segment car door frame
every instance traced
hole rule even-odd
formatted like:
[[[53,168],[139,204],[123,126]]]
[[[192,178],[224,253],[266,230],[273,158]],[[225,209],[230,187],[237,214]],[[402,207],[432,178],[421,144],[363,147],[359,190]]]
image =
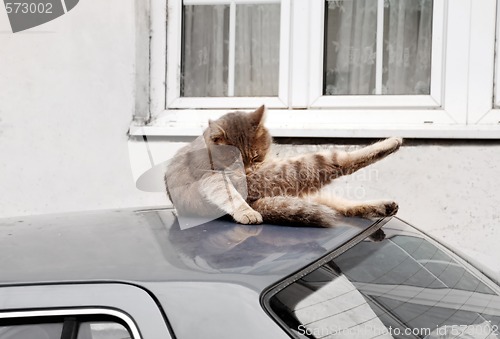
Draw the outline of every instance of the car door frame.
[[[175,338],[165,315],[152,295],[142,288],[134,285],[122,283],[80,283],[66,284],[28,285],[0,286],[0,319],[11,318],[17,319],[48,316],[85,315],[107,315],[114,316],[122,320],[127,324],[134,339],[168,339]]]

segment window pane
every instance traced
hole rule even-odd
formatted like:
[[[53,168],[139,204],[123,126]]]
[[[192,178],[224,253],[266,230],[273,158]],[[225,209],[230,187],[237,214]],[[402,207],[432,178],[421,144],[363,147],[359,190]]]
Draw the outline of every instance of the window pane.
[[[324,91],[324,95],[351,95],[394,94],[407,95],[430,94],[432,29],[432,16],[433,0],[327,0],[326,5]],[[383,31],[377,31],[378,9],[383,4],[384,12],[380,17],[383,21]],[[383,39],[377,40],[379,34],[383,34]],[[377,54],[382,57],[377,59]]]
[[[325,64],[324,95],[373,94],[375,89],[377,9],[377,0],[333,0],[327,2],[325,53]]]
[[[384,43],[383,94],[430,94],[431,57],[432,27],[432,14],[433,0],[386,0],[384,18]]]
[[[29,323],[25,323],[25,321],[32,321],[32,319],[15,318],[11,319],[7,319],[7,327],[0,323],[0,339],[60,339],[63,334],[63,326],[69,326],[71,333],[73,325],[78,328],[76,336],[77,339],[131,339],[131,335],[125,326],[112,320],[90,321],[79,321],[88,318],[83,315],[83,318],[75,320],[74,318],[69,319],[69,324],[64,320],[60,318],[52,319],[48,318],[47,321],[59,321],[57,322]]]
[[[279,70],[280,21],[280,4],[267,4],[265,5],[236,5],[236,28],[235,71],[235,96],[278,96]]]
[[[126,328],[122,325],[118,323],[110,322],[82,322],[80,326],[78,333],[77,339],[130,339],[131,336]]]
[[[190,5],[184,6],[183,24],[181,96],[188,97],[261,96],[274,96],[278,95],[279,71],[280,19],[280,4],[243,4],[245,5],[234,5],[234,13],[229,5]],[[233,26],[234,32],[229,31]]]
[[[60,339],[62,331],[63,323],[47,323],[45,324],[28,324],[24,325],[4,326],[0,326],[0,339]]]
[[[190,5],[184,6],[183,25],[181,96],[190,97],[204,97],[223,96],[227,95],[228,61],[229,19],[229,5]]]
[[[474,275],[447,254],[423,238],[403,235],[396,235],[377,243],[365,241],[358,244],[336,258],[276,293],[270,300],[270,305],[275,314],[296,333],[309,334],[309,338],[437,338],[498,338],[497,327],[500,320],[500,296],[490,289]],[[433,270],[436,263],[459,270],[461,277],[457,279],[457,272],[445,269]],[[405,335],[405,329],[410,329],[415,336]],[[465,279],[467,283],[461,284],[460,279]],[[464,332],[464,336],[457,336],[459,332]]]
[[[454,289],[491,294],[495,294],[493,291],[467,271],[458,263],[433,245],[423,239],[407,236],[394,236],[391,240],[397,245],[412,255],[416,259],[418,263],[422,265],[430,272],[441,280],[445,285],[454,287]]]

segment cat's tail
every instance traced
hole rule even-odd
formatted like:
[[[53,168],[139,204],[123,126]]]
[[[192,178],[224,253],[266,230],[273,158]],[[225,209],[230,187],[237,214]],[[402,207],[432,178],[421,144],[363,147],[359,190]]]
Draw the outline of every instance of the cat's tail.
[[[249,205],[262,215],[264,222],[273,224],[292,225],[308,226],[331,227],[336,225],[341,217],[340,213],[329,207],[318,203],[297,197],[280,196],[274,197],[264,197],[253,202]]]

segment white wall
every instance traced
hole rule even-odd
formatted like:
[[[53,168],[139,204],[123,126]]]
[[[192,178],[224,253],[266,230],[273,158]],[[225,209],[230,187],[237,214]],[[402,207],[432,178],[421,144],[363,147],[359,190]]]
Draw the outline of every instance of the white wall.
[[[41,26],[24,32],[12,34],[5,10],[0,9],[0,217],[27,214],[34,214],[152,204],[160,200],[136,190],[129,166],[127,143],[127,132],[135,107],[135,5],[133,0],[84,0],[65,15]]]

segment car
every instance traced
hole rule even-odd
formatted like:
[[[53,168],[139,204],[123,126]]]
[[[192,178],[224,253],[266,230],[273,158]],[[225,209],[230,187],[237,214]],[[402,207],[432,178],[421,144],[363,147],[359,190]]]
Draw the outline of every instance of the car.
[[[241,225],[223,217],[192,228],[181,227],[172,208],[139,209],[128,209],[13,218],[0,220],[0,339],[67,338],[145,339],[162,338],[196,339],[203,338],[452,338],[497,338],[500,321],[500,289],[497,281],[448,248],[396,217],[373,220],[350,218],[341,219],[337,228],[298,227],[283,225]]]

